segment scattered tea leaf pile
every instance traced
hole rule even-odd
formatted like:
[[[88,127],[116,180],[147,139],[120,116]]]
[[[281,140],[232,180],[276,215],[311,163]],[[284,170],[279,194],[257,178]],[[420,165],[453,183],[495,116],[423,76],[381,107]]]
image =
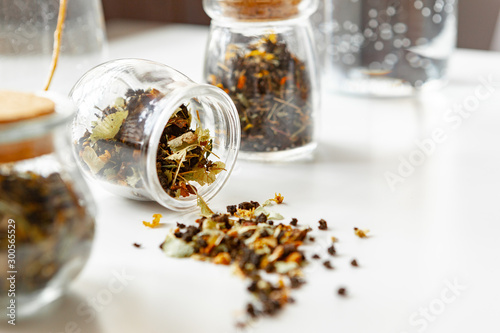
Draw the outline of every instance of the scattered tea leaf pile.
[[[161,246],[165,254],[174,257],[192,257],[196,259],[226,265],[232,264],[241,275],[247,277],[251,280],[248,290],[257,297],[258,304],[248,303],[247,312],[251,318],[263,315],[274,315],[288,303],[293,301],[289,295],[291,289],[300,287],[304,283],[301,269],[307,259],[299,248],[305,241],[310,228],[298,228],[280,223],[276,224],[269,217],[282,219],[282,216],[271,211],[267,208],[273,201],[281,203],[284,198],[278,194],[274,199],[268,200],[261,205],[254,201],[241,203],[237,205],[227,207],[228,214],[216,214],[198,219],[197,226],[186,226],[179,223],[177,228],[167,235],[165,241]],[[282,277],[276,285],[263,279],[264,272],[270,274],[278,274]]]
[[[144,187],[140,174],[140,167],[144,164],[142,160],[141,148],[145,144],[144,131],[146,123],[156,106],[156,102],[164,96],[156,88],[147,90],[129,90],[123,98],[118,98],[114,105],[108,106],[98,114],[98,120],[93,123],[91,130],[86,132],[79,141],[80,151],[79,155],[92,174],[114,184],[136,188]],[[193,121],[187,105],[182,105],[174,113],[166,125],[161,137],[157,151],[157,167],[158,177],[163,189],[172,197],[185,197],[196,193],[196,188],[188,182],[195,182],[202,186],[214,182],[218,173],[224,170],[225,166],[221,161],[214,162],[208,159],[212,152],[212,140],[208,129],[203,129],[200,120],[196,118],[196,129],[192,129]]]
[[[242,46],[232,44],[227,48],[224,63],[216,63],[212,68],[208,68],[208,82],[226,91],[232,99],[238,110],[241,126],[241,150],[255,152],[278,151],[304,146],[312,141],[313,128],[310,74],[304,62],[291,53],[288,46],[284,40],[278,40],[279,36],[275,34],[271,34],[255,42]]]
[[[283,220],[283,216],[269,209],[272,204],[281,204],[285,198],[279,193],[272,199],[266,200],[262,205],[255,201],[243,202],[237,205],[227,205],[227,213],[213,213],[200,196],[198,201],[203,217],[196,220],[196,225],[188,225],[178,223],[176,228],[171,230],[160,247],[167,256],[179,258],[190,257],[199,260],[224,265],[232,265],[238,274],[250,280],[247,290],[255,297],[255,302],[248,303],[246,307],[247,319],[237,326],[245,326],[258,317],[275,315],[294,299],[290,296],[292,290],[304,285],[303,268],[309,262],[301,248],[302,244],[315,242],[315,237],[307,235],[313,230],[308,227],[300,226],[296,218],[291,219],[288,225],[281,223],[277,224],[275,220]],[[313,259],[325,258],[322,262],[323,269],[334,270],[330,260],[338,254],[333,243],[338,240],[332,236],[328,247],[322,248],[321,257],[318,253],[311,255]],[[318,223],[318,232],[325,232],[328,228],[327,222],[322,218]],[[347,296],[346,287],[340,287],[336,293],[341,296]],[[359,267],[357,259],[352,259],[349,264],[353,267]]]

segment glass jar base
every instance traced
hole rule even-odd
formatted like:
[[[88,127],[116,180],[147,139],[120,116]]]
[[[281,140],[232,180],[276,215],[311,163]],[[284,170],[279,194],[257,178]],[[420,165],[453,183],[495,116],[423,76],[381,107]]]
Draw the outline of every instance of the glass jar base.
[[[240,150],[238,157],[240,159],[249,161],[268,162],[287,162],[299,160],[304,160],[311,159],[313,151],[317,148],[317,143],[313,142],[303,146],[291,149],[279,151],[260,152],[246,151]]]
[[[47,309],[48,312],[52,309],[49,305],[63,296],[68,285],[68,281],[71,281],[79,274],[87,260],[90,249],[90,247],[85,250],[86,254],[75,258],[65,264],[65,265],[50,281],[43,289],[26,294],[22,294],[16,297],[16,302],[17,308],[16,313],[17,317],[21,320],[39,315],[41,309]],[[2,300],[2,304],[7,301],[9,300]]]

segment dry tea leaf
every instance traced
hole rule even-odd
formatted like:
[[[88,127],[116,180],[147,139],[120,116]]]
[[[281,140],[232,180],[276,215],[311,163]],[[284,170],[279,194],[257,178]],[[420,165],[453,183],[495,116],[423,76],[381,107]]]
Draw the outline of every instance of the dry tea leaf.
[[[209,207],[208,205],[203,199],[200,195],[197,195],[197,203],[198,207],[200,207],[201,212],[200,214],[205,217],[209,217],[213,215],[214,213]]]
[[[113,139],[120,130],[123,123],[128,116],[128,111],[118,111],[103,118],[94,122],[93,130],[91,135],[90,140],[94,142],[98,140],[104,139]]]
[[[84,148],[84,149],[81,156],[82,160],[86,163],[90,170],[93,174],[97,174],[104,166],[106,163],[98,157],[96,153],[91,147],[88,146]]]

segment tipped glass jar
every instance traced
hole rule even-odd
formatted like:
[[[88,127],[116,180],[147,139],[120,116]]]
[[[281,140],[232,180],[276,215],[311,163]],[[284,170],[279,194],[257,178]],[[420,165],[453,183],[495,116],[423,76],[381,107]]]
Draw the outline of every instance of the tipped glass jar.
[[[85,174],[113,193],[124,197],[141,200],[153,200],[170,209],[180,211],[196,207],[198,195],[207,201],[214,197],[222,187],[230,175],[238,153],[240,134],[237,112],[230,98],[221,90],[210,85],[196,83],[177,71],[163,64],[137,59],[122,59],[103,64],[86,73],[73,88],[70,94],[79,109],[73,125],[73,137],[74,149],[79,165]]]
[[[204,9],[212,19],[210,34],[205,57],[204,77],[207,82],[224,90],[232,99],[238,110],[241,127],[241,143],[240,156],[246,159],[266,161],[282,161],[302,158],[309,155],[316,147],[315,135],[319,101],[317,72],[310,24],[308,18],[315,10],[318,3],[314,0],[266,0],[262,1],[238,0],[203,0]]]
[[[0,303],[10,320],[22,317],[33,313],[62,294],[70,281],[74,279],[83,267],[89,255],[94,235],[94,206],[87,187],[74,161],[67,129],[75,110],[74,105],[66,97],[45,93],[38,95],[8,91],[0,91],[0,261],[2,269],[0,273]]]

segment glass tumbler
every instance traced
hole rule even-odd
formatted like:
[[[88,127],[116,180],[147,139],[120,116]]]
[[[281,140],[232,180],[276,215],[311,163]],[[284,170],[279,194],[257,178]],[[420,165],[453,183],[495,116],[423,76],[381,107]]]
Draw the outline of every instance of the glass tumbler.
[[[37,91],[43,89],[49,74],[54,42],[54,33],[57,24],[59,8],[59,0],[0,0],[0,89],[12,89],[24,91]],[[106,53],[106,35],[101,0],[68,0],[67,5],[66,17],[61,42],[61,51],[57,68],[50,89],[67,95],[78,78],[88,70],[104,60]]]
[[[325,85],[338,91],[353,94],[387,97],[408,96],[420,90],[438,88],[445,82],[448,60],[455,47],[456,37],[456,20],[457,0],[333,0],[333,15],[330,28],[330,39],[327,54],[331,72],[325,79]]]

